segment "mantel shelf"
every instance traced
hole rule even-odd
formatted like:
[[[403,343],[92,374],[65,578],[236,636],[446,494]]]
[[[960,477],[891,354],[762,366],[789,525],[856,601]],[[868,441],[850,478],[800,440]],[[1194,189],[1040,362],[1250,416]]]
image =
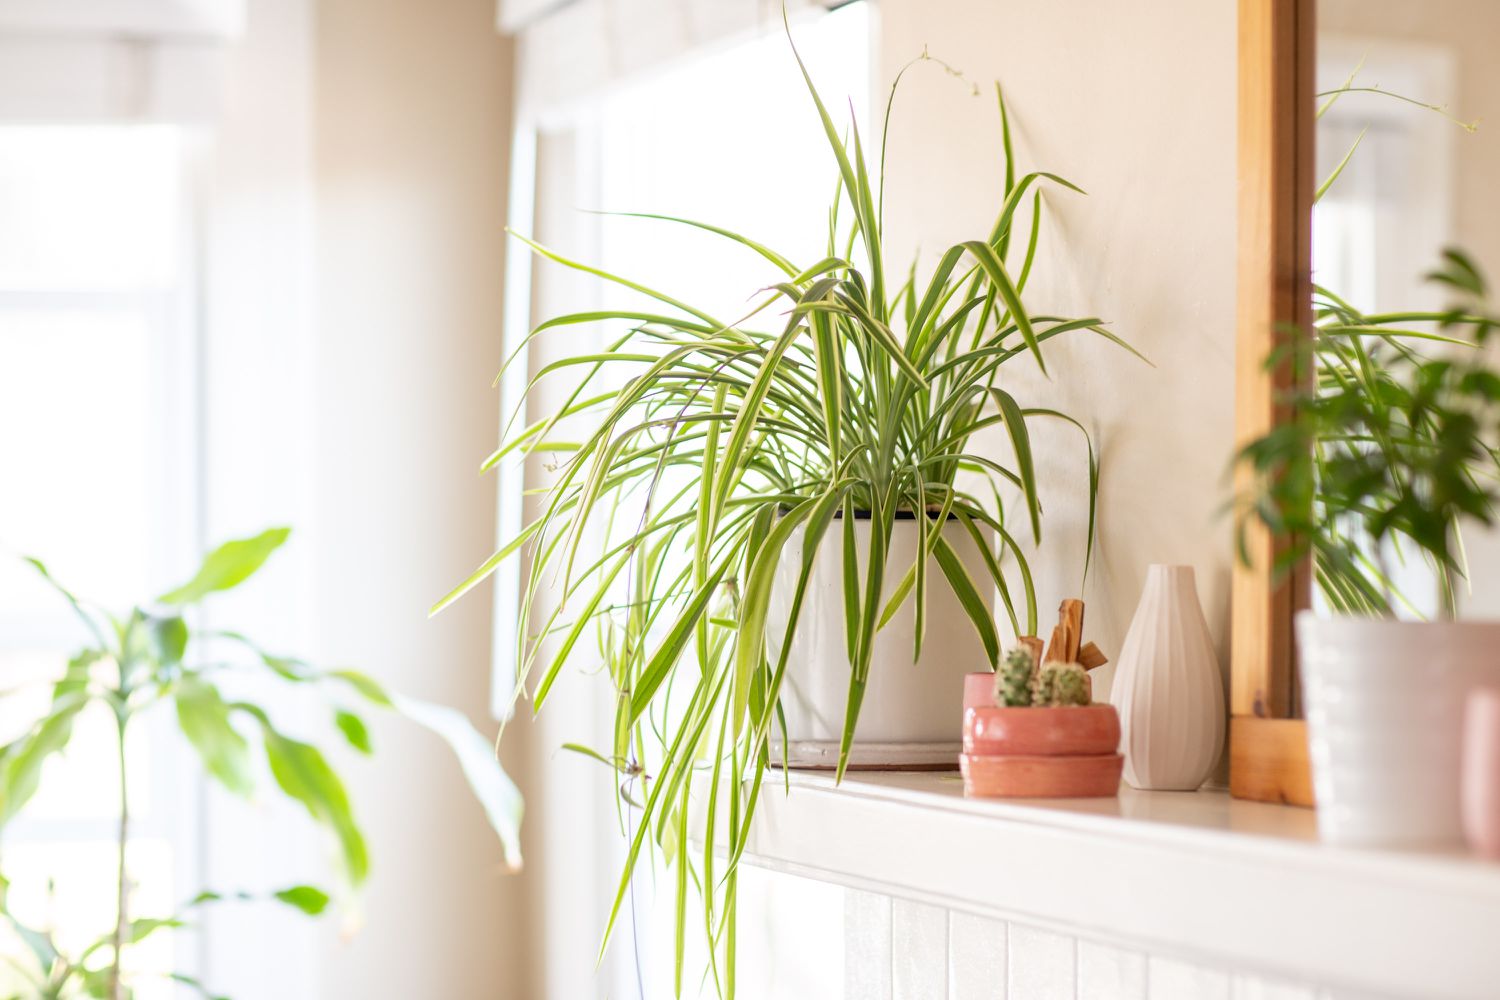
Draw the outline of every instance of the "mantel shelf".
[[[1116,800],[968,800],[957,773],[870,773],[848,776],[840,786],[825,772],[790,773],[772,772],[760,800],[747,854],[753,864],[798,875],[1006,919],[1020,919],[1084,936],[1333,986],[1428,997],[1473,995],[1474,983],[1500,983],[1500,868],[1454,853],[1405,853],[1334,848],[1319,843],[1312,811],[1230,799],[1226,792],[1143,792],[1124,787]]]

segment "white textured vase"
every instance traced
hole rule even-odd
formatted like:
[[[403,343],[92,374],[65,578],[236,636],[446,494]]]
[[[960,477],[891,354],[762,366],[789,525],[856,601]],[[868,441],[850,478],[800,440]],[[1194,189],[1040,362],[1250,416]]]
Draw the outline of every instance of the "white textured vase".
[[[1119,656],[1109,698],[1118,711],[1122,730],[1121,751],[1125,756],[1124,780],[1138,789],[1195,790],[1210,776],[1222,752],[1225,729],[1225,708],[1223,686],[1213,642],[1197,596],[1193,567],[1155,564],[1149,567],[1144,590]]]
[[[993,668],[972,624],[934,558],[928,558],[925,636],[920,658],[914,662],[915,598],[913,594],[877,635],[849,762],[851,768],[956,768],[961,742],[964,675]],[[781,695],[788,740],[787,762],[795,767],[828,768],[836,767],[851,680],[844,611],[842,522],[834,519],[820,543],[793,638]],[[766,627],[768,654],[774,659],[780,656],[794,587],[801,565],[804,531],[799,529],[783,551],[773,586]],[[970,533],[954,519],[943,526],[943,536],[957,554],[988,609],[992,608],[993,590],[983,556]],[[919,535],[914,519],[896,520],[886,563],[883,594],[891,595],[915,560]],[[858,519],[854,530],[862,580],[870,543],[870,521]],[[772,754],[780,759],[781,740],[771,740]]]
[[[1462,842],[1460,769],[1464,699],[1475,686],[1500,680],[1500,622],[1429,623],[1345,618],[1319,619],[1311,612],[1301,612],[1296,623],[1313,782],[1322,840],[1344,844],[1402,846],[1456,846]]]

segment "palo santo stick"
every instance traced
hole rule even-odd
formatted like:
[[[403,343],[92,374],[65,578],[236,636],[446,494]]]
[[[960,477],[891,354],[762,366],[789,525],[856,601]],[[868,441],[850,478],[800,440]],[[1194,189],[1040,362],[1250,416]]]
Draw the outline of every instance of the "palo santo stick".
[[[1077,661],[1083,628],[1084,616],[1084,601],[1077,599],[1067,599],[1062,602],[1059,612],[1064,631],[1064,643],[1062,659],[1067,662]]]
[[[1109,662],[1105,655],[1092,641],[1082,647],[1078,652],[1076,661],[1087,670],[1092,670]]]
[[[1067,644],[1066,624],[1061,622],[1054,628],[1042,662],[1048,663],[1059,662],[1066,662],[1065,652]]]
[[[1033,660],[1034,668],[1039,667],[1042,661],[1043,649],[1042,641],[1038,638],[1033,636],[1023,636],[1018,638],[1017,644],[1029,652]]]

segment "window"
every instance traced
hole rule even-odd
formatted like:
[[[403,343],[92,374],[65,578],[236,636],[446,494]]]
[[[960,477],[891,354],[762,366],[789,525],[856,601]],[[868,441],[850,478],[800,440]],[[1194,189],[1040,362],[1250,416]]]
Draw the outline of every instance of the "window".
[[[542,242],[732,321],[751,310],[758,290],[782,278],[780,271],[749,250],[707,233],[661,221],[580,214],[579,209],[672,215],[726,227],[808,266],[826,256],[827,212],[838,174],[825,135],[785,36],[778,30],[675,62],[664,70],[626,83],[602,95],[561,130],[551,120],[538,145],[537,236]],[[643,864],[616,928],[600,991],[619,998],[673,995],[674,873],[658,867],[663,891],[654,892],[649,866]],[[796,42],[835,121],[846,123],[852,110],[871,155],[879,148],[869,123],[871,15],[864,4],[855,4],[795,24]],[[641,302],[629,290],[580,282],[543,262],[532,287],[532,321],[603,299],[611,305]],[[594,926],[602,903],[611,898],[622,850],[615,842],[595,869],[594,886],[573,898],[584,911],[549,916],[548,929],[569,939]],[[550,745],[571,740],[597,746],[607,741],[613,701],[607,699],[584,728],[543,716],[540,732]],[[743,956],[769,917],[748,875],[743,883],[739,919]],[[683,994],[714,996],[714,984],[693,978],[707,967],[702,936],[688,932]],[[776,969],[741,961],[739,990],[745,996],[775,996]],[[598,988],[597,983],[559,984],[577,962],[576,939],[558,959],[548,995],[569,996]],[[535,345],[532,368],[561,354],[585,353],[577,336]],[[617,822],[615,812],[605,802],[588,828]],[[796,968],[803,957],[779,949],[783,975]],[[558,822],[557,809],[577,810],[571,804],[540,807],[546,822]],[[777,883],[781,906],[802,887]],[[553,847],[568,842],[548,829],[542,836]],[[607,697],[607,677],[600,676],[593,695]],[[620,332],[599,330],[596,348]],[[563,759],[548,766],[572,769],[578,762]]]
[[[35,555],[75,592],[118,612],[168,586],[195,547],[198,502],[195,437],[196,392],[188,171],[191,137],[177,127],[132,125],[0,126],[0,485],[0,684],[28,694],[2,703],[0,741],[28,723],[83,635],[67,607],[15,555]],[[113,723],[105,706],[96,704],[81,717],[71,752],[48,763],[41,791],[4,836],[11,906],[28,924],[50,928],[73,950],[113,927],[115,827],[118,790]],[[189,838],[181,836],[197,785],[179,779],[169,720],[157,728],[149,717],[132,732],[130,867],[141,888],[131,897],[134,915],[170,913],[196,887]],[[162,973],[181,968],[180,942],[167,933],[136,954],[137,963]],[[170,981],[150,978],[138,993],[142,1000],[170,995]],[[0,994],[13,987],[6,970],[0,972]]]

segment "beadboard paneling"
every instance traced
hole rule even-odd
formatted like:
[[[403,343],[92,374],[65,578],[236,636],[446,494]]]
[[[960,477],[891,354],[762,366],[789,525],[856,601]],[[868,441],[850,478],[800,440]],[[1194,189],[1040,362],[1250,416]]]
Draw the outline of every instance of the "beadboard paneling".
[[[1006,970],[1008,950],[1008,928],[1004,922],[956,911],[948,911],[948,1000],[1003,1000],[1006,996]]]
[[[947,978],[949,955],[948,912],[945,908],[898,899],[893,901],[891,919],[892,973],[892,1000],[947,1000],[948,988]]]
[[[887,896],[855,890],[847,890],[845,906],[845,944],[844,959],[846,1000],[892,1000],[892,922],[893,900]]]
[[[1081,939],[1078,943],[1077,980],[1077,1000],[1147,1000],[1147,958],[1142,953]]]
[[[1008,922],[868,891],[845,889],[843,932],[844,1000],[1378,1000],[1375,996],[1343,992],[1184,960],[1179,956],[1153,955],[1114,943],[1089,939],[1017,921]],[[778,980],[777,998],[825,995],[826,990],[810,978],[801,983]]]
[[[1009,997],[1030,1000],[1076,1000],[1076,940],[1072,937],[1012,922],[1008,928],[1007,984]]]

